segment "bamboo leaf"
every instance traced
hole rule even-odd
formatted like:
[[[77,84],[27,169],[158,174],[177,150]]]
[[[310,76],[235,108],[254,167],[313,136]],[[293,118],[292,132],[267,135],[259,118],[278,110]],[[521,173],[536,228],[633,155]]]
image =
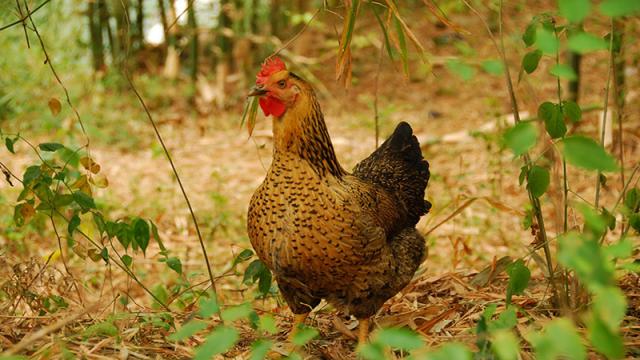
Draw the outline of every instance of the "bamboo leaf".
[[[385,42],[385,46],[389,57],[393,62],[394,58],[388,33],[386,28],[382,19],[374,7],[372,10],[376,18],[383,33]]]
[[[398,41],[404,72],[407,77],[409,74],[408,55],[405,36],[402,26],[397,17],[394,17],[394,23]]]

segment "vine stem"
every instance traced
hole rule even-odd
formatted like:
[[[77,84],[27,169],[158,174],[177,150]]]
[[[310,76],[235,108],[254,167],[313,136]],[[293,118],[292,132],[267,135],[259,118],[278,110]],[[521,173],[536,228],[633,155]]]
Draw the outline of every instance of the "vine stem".
[[[69,92],[59,76],[46,49],[44,42],[32,17],[32,13],[36,11],[31,12],[29,9],[28,4],[26,0],[24,0],[24,4],[27,12],[27,16],[30,21],[37,38],[38,38],[41,48],[45,56],[45,62],[49,67],[53,74],[56,80],[64,92],[67,103],[74,113],[76,119],[79,124],[86,141],[85,145],[87,149],[87,153],[89,154],[90,139],[86,131],[84,124],[76,107],[72,104]],[[43,6],[46,2],[42,4]]]
[[[479,12],[466,0],[462,0],[465,5],[478,17],[485,27],[491,40],[499,55],[504,66],[504,73],[513,115],[516,123],[521,122],[516,96],[510,74],[509,66],[506,57],[504,42],[504,38],[502,30],[503,24],[503,2],[500,0],[499,5],[499,25],[500,43],[499,45],[489,25]],[[558,306],[560,298],[558,295],[558,290],[556,284],[550,249],[540,202],[538,198],[534,196],[530,189],[527,187],[528,194],[539,229],[539,242],[542,243],[550,282],[553,293],[553,297],[552,301],[554,306]],[[532,166],[530,155],[527,151],[522,155],[525,163],[525,169],[528,173]]]
[[[214,277],[206,248],[197,219],[190,201],[176,167],[156,124],[144,100],[138,91],[133,82],[128,71],[125,66],[124,74],[132,90],[143,108],[159,142],[175,176],[182,194],[187,206],[194,224],[207,269],[213,292],[213,297],[218,301],[217,291]],[[221,315],[219,321],[223,321]]]

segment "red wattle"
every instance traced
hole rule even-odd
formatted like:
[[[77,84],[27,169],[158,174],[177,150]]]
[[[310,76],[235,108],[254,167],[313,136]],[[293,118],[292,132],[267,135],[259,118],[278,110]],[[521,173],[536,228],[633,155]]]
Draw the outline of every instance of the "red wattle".
[[[277,117],[281,117],[284,113],[286,109],[285,104],[281,101],[271,96],[260,98],[259,104],[263,111],[265,116],[273,115]]]

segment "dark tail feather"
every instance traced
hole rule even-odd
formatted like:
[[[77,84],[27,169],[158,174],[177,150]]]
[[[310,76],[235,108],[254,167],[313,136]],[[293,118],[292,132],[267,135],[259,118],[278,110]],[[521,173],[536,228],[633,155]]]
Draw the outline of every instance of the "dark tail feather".
[[[428,162],[424,159],[417,139],[413,134],[411,126],[405,122],[400,122],[396,128],[393,134],[375,151],[367,158],[357,165],[353,175],[380,185],[390,192],[395,194],[404,204],[408,213],[408,225],[414,226],[421,216],[427,213],[431,207],[430,203],[424,200],[425,191],[430,175]]]

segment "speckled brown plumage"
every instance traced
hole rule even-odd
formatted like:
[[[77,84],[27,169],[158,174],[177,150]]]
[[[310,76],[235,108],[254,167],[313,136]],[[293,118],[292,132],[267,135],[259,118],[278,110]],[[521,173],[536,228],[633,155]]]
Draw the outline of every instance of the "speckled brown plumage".
[[[422,158],[419,145],[408,123],[399,124],[392,136],[371,155],[356,166],[353,173],[347,173],[338,162],[320,108],[313,90],[308,84],[289,72],[287,78],[300,88],[300,93],[293,106],[280,117],[273,118],[274,146],[273,162],[264,180],[251,199],[248,215],[248,231],[251,242],[259,257],[273,272],[282,294],[294,313],[301,314],[309,312],[323,298],[338,308],[363,319],[375,314],[385,301],[397,293],[409,282],[426,253],[424,238],[415,230],[416,221],[430,209],[430,204],[424,200],[425,190],[429,177],[428,163]]]

